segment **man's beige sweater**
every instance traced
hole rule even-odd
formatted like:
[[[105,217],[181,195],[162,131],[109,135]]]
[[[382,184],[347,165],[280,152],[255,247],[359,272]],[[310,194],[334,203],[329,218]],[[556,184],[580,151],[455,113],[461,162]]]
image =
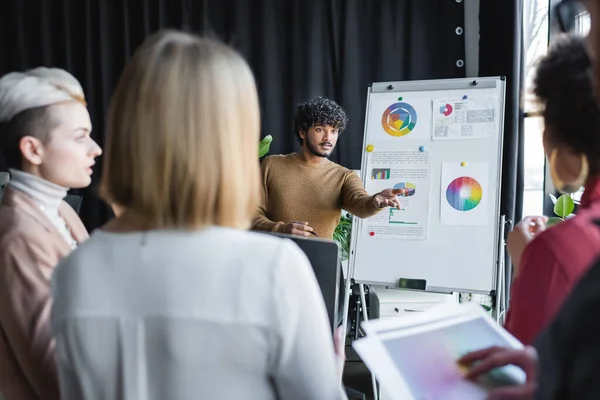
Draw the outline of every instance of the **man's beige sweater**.
[[[373,197],[366,192],[359,177],[352,171],[333,162],[322,164],[313,164],[304,161],[298,153],[287,154],[267,156],[261,163],[263,182],[263,200],[252,228],[258,230],[282,232],[285,225],[293,221],[306,221],[319,237],[332,239],[334,231],[340,220],[341,210],[345,210],[360,218],[368,218],[381,210],[372,205]]]

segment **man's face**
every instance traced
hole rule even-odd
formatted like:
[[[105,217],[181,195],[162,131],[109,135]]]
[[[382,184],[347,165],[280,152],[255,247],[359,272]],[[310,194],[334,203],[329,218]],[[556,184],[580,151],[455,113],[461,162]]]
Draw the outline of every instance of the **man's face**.
[[[302,133],[305,145],[312,154],[319,157],[324,157],[326,158],[330,156],[337,142],[339,133],[338,129],[328,125],[313,125],[306,134]]]

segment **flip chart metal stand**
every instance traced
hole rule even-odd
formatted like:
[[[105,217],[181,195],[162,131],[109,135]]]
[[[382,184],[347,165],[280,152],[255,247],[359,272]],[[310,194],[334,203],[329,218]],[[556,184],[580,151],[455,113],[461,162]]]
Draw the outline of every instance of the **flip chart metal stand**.
[[[505,239],[506,225],[511,221],[507,221],[506,216],[502,214],[499,224],[499,232],[498,239],[499,237],[498,258],[498,271],[496,275],[496,293],[495,306],[493,310],[493,315],[497,323],[503,326],[505,318],[505,313],[508,307],[508,291],[507,282],[508,276],[506,266],[505,248],[506,244]]]
[[[504,325],[505,313],[508,306],[507,302],[508,300],[506,284],[507,275],[505,265],[505,229],[507,222],[505,215],[502,215],[498,224],[498,236],[499,240],[498,247],[498,257],[497,270],[495,276],[495,290],[491,294],[493,298],[493,305],[492,314],[496,321],[499,325]],[[345,284],[345,289],[342,326],[343,338],[346,338],[348,333],[347,329],[350,297],[353,284],[358,284],[359,289],[363,320],[368,321],[364,283],[355,283],[354,279],[350,277],[350,269]],[[374,400],[378,400],[379,392],[375,376],[371,374],[373,390]],[[386,286],[386,289],[390,289],[407,290],[390,286]]]

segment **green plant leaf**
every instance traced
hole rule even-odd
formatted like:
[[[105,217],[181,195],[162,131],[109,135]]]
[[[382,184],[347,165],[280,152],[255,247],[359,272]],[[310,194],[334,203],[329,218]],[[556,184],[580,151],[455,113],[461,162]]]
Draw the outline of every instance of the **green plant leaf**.
[[[574,208],[574,203],[572,198],[568,194],[564,194],[559,197],[554,205],[554,213],[559,217],[563,219],[573,212]]]
[[[563,222],[565,221],[561,218],[557,217],[550,217],[546,223],[546,227],[550,227],[559,223]]]
[[[352,223],[352,216],[348,214],[349,215],[343,215],[340,219],[340,221],[336,227],[333,234],[333,240],[339,244],[341,249],[341,257],[342,261],[348,260],[349,255],[349,251],[351,235]]]
[[[551,201],[554,203],[552,204],[556,204],[557,200],[556,196],[555,196],[551,193],[548,194],[551,199]]]
[[[266,135],[259,143],[259,159],[268,153],[273,139],[271,135]]]

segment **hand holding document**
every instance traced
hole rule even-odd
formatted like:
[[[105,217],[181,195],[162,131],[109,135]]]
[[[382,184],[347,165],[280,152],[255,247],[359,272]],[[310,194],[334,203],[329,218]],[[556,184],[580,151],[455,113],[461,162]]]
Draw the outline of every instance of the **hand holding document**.
[[[459,304],[453,303],[440,306],[414,316],[381,319],[368,321],[362,324],[368,337],[354,342],[353,346],[381,385],[383,391],[393,400],[455,400],[486,399],[490,390],[495,387],[517,385],[524,383],[526,378],[524,371],[513,365],[496,368],[474,380],[465,379],[469,370],[478,364],[462,365],[457,361],[467,353],[495,346],[518,349],[523,349],[523,345],[494,321],[481,306],[474,304]]]

